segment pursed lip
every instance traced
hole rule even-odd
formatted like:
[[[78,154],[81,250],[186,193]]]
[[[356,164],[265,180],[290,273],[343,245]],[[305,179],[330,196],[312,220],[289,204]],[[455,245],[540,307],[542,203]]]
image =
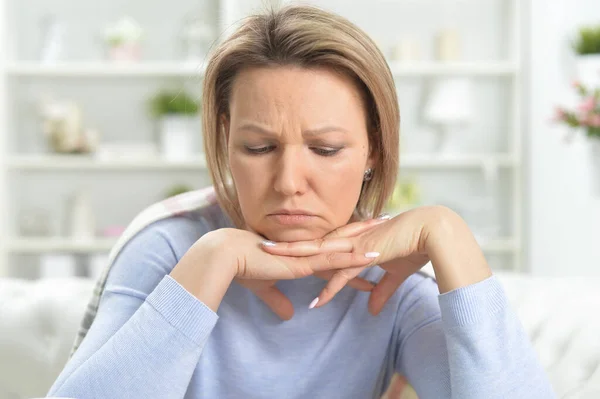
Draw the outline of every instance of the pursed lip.
[[[315,215],[310,212],[305,210],[299,209],[280,209],[268,214],[271,215],[298,215],[309,216],[313,216]]]

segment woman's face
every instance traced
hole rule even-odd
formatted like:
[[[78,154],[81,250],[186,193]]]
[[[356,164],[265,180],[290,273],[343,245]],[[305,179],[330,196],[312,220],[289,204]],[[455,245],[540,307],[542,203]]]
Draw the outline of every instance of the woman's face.
[[[295,241],[319,238],[348,222],[358,201],[365,170],[373,165],[369,155],[366,112],[360,92],[351,79],[324,68],[310,69],[289,66],[247,69],[239,73],[234,82],[230,102],[230,119],[224,123],[228,134],[228,150],[230,167],[247,228],[275,241]]]

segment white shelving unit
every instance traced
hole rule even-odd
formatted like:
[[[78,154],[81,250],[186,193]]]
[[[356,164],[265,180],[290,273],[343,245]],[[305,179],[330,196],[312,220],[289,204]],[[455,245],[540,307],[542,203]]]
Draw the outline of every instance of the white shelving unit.
[[[152,171],[206,170],[206,160],[201,156],[191,160],[176,162],[167,161],[160,158],[132,161],[97,160],[92,157],[78,156],[41,155],[9,156],[5,166],[7,170],[23,171]],[[461,169],[495,167],[504,168],[511,168],[519,166],[519,159],[509,154],[472,154],[463,156],[439,157],[427,154],[418,155],[414,154],[408,154],[401,158],[400,165],[401,169],[439,169],[452,168]]]
[[[170,62],[150,62],[142,64],[118,65],[102,62],[78,62],[49,65],[42,65],[30,62],[9,63],[6,68],[6,73],[11,76],[32,77],[82,77],[91,78],[114,77],[150,77],[173,76],[177,77],[202,76],[203,68],[197,65],[189,65]],[[508,62],[450,62],[446,63],[426,62],[403,63],[391,62],[390,68],[395,77],[467,76],[491,77],[506,76],[511,76],[520,69],[518,65]]]
[[[64,156],[41,154],[26,154],[15,152],[8,144],[7,137],[21,134],[5,116],[14,81],[72,79],[95,81],[118,78],[135,79],[187,78],[202,77],[203,66],[174,62],[145,62],[137,64],[123,65],[100,62],[77,62],[63,63],[50,66],[12,58],[2,61],[0,73],[0,88],[2,95],[0,106],[0,116],[3,122],[0,143],[0,274],[1,276],[10,256],[28,254],[32,255],[51,252],[87,253],[108,252],[114,243],[115,239],[101,239],[77,242],[64,238],[50,238],[20,237],[9,229],[7,220],[18,205],[9,202],[10,178],[13,174],[46,173],[57,179],[64,173],[90,172],[103,174],[160,172],[171,173],[206,171],[206,162],[202,157],[184,162],[175,163],[157,159],[130,161],[104,161],[86,156]],[[465,171],[485,173],[490,170],[501,170],[509,175],[511,180],[510,206],[511,230],[507,237],[482,243],[483,250],[487,253],[505,256],[514,270],[522,270],[522,253],[524,245],[522,231],[523,195],[522,180],[523,176],[521,102],[522,71],[521,58],[521,8],[525,6],[520,0],[508,0],[510,5],[509,25],[511,38],[509,59],[505,61],[493,61],[445,63],[429,62],[403,63],[389,63],[393,74],[400,79],[424,79],[448,76],[466,76],[481,79],[504,79],[510,88],[510,124],[506,134],[509,143],[506,151],[499,153],[474,153],[452,156],[441,156],[433,154],[402,154],[400,169],[431,172],[451,170],[457,173]],[[220,15],[218,27],[221,32],[238,20],[239,12],[237,0],[220,0],[218,7]],[[14,34],[8,35],[5,30],[0,37],[2,43],[7,42],[9,50],[14,48]],[[6,22],[9,18],[3,1],[0,11],[0,18]]]
[[[197,65],[172,62],[150,62],[134,64],[117,64],[105,62],[84,62],[62,63],[50,65],[41,65],[37,63],[29,62],[19,62],[7,65],[6,72],[9,76],[18,77],[79,77],[92,78],[115,77],[160,77],[169,76],[178,77],[201,76],[203,72],[202,67]]]

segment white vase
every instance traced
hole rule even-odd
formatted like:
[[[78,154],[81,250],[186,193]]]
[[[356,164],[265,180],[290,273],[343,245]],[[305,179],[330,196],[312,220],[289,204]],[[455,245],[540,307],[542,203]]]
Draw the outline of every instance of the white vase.
[[[198,142],[197,138],[201,135],[200,126],[200,120],[199,116],[179,115],[170,115],[161,118],[160,125],[160,133],[161,151],[164,158],[170,161],[181,161],[188,160],[194,157],[197,153]]]
[[[68,225],[67,223],[68,234],[73,240],[80,241],[92,240],[96,236],[95,232],[96,224],[95,216],[89,193],[85,191],[78,191],[72,195],[67,206],[68,218]]]
[[[576,62],[577,74],[577,78],[579,82],[585,86],[593,88],[600,88],[600,54],[596,54],[594,55],[589,55],[579,56]]]
[[[110,61],[119,62],[136,62],[140,60],[141,56],[141,47],[139,43],[126,43],[118,45],[110,46],[108,54]]]

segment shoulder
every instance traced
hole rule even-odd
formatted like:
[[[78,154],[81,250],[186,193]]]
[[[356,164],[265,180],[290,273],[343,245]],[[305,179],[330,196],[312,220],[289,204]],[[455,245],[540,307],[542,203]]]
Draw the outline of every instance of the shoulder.
[[[170,216],[160,220],[151,223],[144,227],[136,234],[128,240],[122,248],[121,253],[128,252],[128,248],[145,249],[153,252],[160,251],[167,251],[172,253],[174,260],[179,260],[199,238],[210,231],[219,229],[227,226],[224,220],[223,213],[218,205],[214,205],[202,209],[190,211]]]
[[[226,218],[218,205],[212,205],[201,209],[184,212],[157,220],[139,228],[137,232],[128,237],[118,250],[113,262],[113,268],[119,270],[127,266],[128,270],[135,269],[137,265],[146,267],[151,264],[163,274],[168,274],[181,258],[198,239],[208,232],[227,226]],[[119,273],[114,269],[111,274]]]

